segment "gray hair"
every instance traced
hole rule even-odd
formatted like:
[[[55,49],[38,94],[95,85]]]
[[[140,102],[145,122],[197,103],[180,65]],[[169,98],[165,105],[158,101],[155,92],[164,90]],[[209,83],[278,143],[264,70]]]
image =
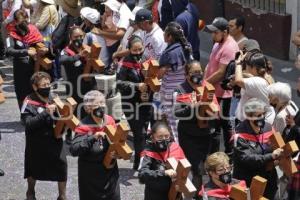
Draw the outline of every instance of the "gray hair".
[[[260,112],[261,111],[265,112],[266,110],[267,104],[263,101],[260,99],[256,98],[252,98],[250,99],[245,103],[244,107],[244,111],[247,116],[252,113]]]
[[[273,96],[277,98],[278,98],[279,102],[282,103],[287,103],[291,100],[292,96],[292,93],[291,88],[289,84],[280,82],[276,82],[268,86],[268,92],[269,96]]]
[[[96,90],[92,90],[88,92],[84,95],[84,96],[83,100],[84,108],[87,113],[90,113],[93,108],[94,108],[96,104],[95,105],[95,101],[103,98],[105,102],[105,96],[100,91]]]

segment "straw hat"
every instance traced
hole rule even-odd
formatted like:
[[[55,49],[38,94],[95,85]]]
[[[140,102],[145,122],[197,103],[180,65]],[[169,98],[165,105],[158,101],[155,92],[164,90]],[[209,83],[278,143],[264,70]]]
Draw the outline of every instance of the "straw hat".
[[[53,0],[39,0],[41,1],[48,4],[53,5],[55,4],[55,1]]]
[[[63,8],[63,10],[72,16],[76,17],[80,16],[80,9],[82,8],[80,8],[78,0],[56,0],[56,4],[57,4]]]

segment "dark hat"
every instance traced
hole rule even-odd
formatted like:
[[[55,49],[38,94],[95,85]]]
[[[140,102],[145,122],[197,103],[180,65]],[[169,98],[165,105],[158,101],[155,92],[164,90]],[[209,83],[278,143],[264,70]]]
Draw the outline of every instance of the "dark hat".
[[[151,21],[153,19],[151,11],[147,9],[141,9],[138,11],[137,12],[135,16],[135,23],[137,23],[148,20]]]
[[[212,24],[206,26],[209,30],[209,31],[213,32],[218,31],[224,31],[228,29],[228,22],[225,18],[221,17],[218,17],[214,19],[212,23]]]

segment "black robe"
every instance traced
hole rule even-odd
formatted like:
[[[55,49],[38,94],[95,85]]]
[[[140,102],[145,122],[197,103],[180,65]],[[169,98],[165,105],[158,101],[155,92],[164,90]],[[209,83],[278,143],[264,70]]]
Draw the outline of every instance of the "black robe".
[[[192,167],[192,171],[195,175],[199,175],[199,164],[205,160],[207,155],[213,151],[214,145],[214,141],[220,133],[220,129],[217,120],[210,120],[208,128],[199,128],[197,121],[198,121],[196,113],[199,108],[192,108],[190,103],[182,103],[177,102],[175,109],[175,117],[179,120],[178,125],[178,135],[179,143],[188,159],[191,163]],[[178,96],[181,95],[192,93],[194,90],[186,80],[184,83],[180,84],[176,90]]]
[[[96,140],[92,134],[98,131],[103,131],[104,127],[103,128],[99,127],[95,128],[97,126],[90,114],[81,121],[81,125],[80,125],[75,129],[76,135],[73,140],[70,149],[71,154],[74,156],[79,156],[78,163],[78,172],[79,192],[80,200],[120,200],[119,173],[117,163],[112,169],[106,169],[103,163],[104,158],[109,146],[107,139],[102,139]],[[111,117],[106,115],[105,118],[105,124],[114,125],[114,121]]]
[[[36,94],[30,94],[25,100],[23,106],[21,110],[21,117],[25,124],[26,145],[25,148],[25,178],[31,177],[37,180],[41,180],[56,181],[62,182],[67,180],[67,166],[66,153],[63,144],[62,138],[56,139],[54,135],[54,127],[53,129],[54,122],[50,115],[45,110],[46,105],[38,98]]]
[[[90,80],[85,80],[81,77],[80,81],[79,79],[83,72],[84,66],[86,63],[84,59],[80,57],[80,55],[76,53],[72,46],[67,46],[62,52],[59,60],[62,65],[64,66],[67,78],[67,79],[72,86],[71,88],[67,87],[67,93],[75,99],[75,100],[78,104],[77,108],[80,108],[79,104],[83,102],[83,96],[89,91],[96,88],[96,82],[93,76]],[[82,118],[86,116],[86,114],[82,106],[81,108],[79,118]],[[76,113],[79,111],[75,112]]]

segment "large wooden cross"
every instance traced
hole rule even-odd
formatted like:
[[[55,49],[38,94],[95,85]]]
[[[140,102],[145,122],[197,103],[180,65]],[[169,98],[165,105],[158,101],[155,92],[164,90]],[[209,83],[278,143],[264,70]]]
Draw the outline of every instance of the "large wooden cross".
[[[157,60],[149,60],[151,61],[147,61],[142,64],[142,69],[143,73],[145,76],[145,80],[144,82],[149,86],[150,90],[154,92],[158,92],[160,90],[161,84],[158,78],[159,68],[159,64]]]
[[[206,118],[210,116],[210,112],[214,114],[219,112],[219,108],[213,101],[215,93],[215,89],[213,85],[207,82],[205,86],[203,87],[198,87],[196,90],[196,100],[197,102],[201,102],[201,104],[199,108],[199,113],[197,113],[198,117],[199,118],[197,123],[200,128],[207,128],[208,126],[208,121]]]
[[[94,71],[100,73],[104,71],[105,65],[99,58],[99,57],[101,50],[101,45],[98,43],[94,43],[90,46],[86,45],[83,45],[83,51],[87,51],[88,53],[88,58],[84,67],[83,71],[83,75],[86,75],[82,78],[87,81],[91,79],[92,78],[88,76]]]
[[[168,158],[167,161],[166,168],[175,170],[177,174],[176,179],[172,184],[168,194],[168,200],[174,200],[181,199],[183,193],[185,197],[189,198],[193,197],[195,193],[197,190],[190,180],[189,181],[188,175],[190,171],[191,167],[191,165],[187,159],[182,159],[178,161],[175,158],[171,157],[173,158]]]
[[[36,47],[30,47],[30,49],[36,52],[35,62],[34,69],[35,72],[40,71],[41,71],[41,68],[45,69],[43,70],[47,70],[51,69],[52,65],[52,61],[44,55],[49,52],[49,50],[45,45],[44,43],[38,43],[34,46]]]
[[[279,167],[281,168],[285,175],[289,177],[298,171],[294,161],[291,156],[295,153],[299,151],[299,149],[295,141],[294,140],[289,142],[286,145],[280,133],[278,132],[271,134],[270,139],[269,139],[273,150],[274,150],[278,148],[282,148],[284,152],[283,153],[283,157],[282,155],[279,159]]]
[[[124,122],[120,122],[116,129],[111,125],[107,125],[105,128],[104,132],[105,132],[108,138],[108,140],[110,144],[109,148],[106,154],[103,162],[105,167],[108,169],[113,167],[115,164],[116,160],[111,157],[112,151],[116,152],[116,156],[125,160],[126,160],[130,159],[133,152],[132,150],[126,142],[129,130],[129,129],[128,125]]]
[[[263,197],[263,196],[267,182],[267,180],[259,176],[256,176],[252,178],[250,189],[241,187],[240,185],[233,185],[231,189],[230,196],[231,199],[236,200],[267,200],[267,198]]]
[[[71,130],[75,130],[75,128],[79,125],[79,121],[73,114],[74,111],[76,107],[77,103],[72,97],[70,97],[66,99],[66,103],[62,102],[60,98],[59,97],[55,97],[53,100],[58,109],[60,119],[58,119],[55,126],[54,133],[56,138],[61,138],[65,127],[67,127],[71,129]]]
[[[5,102],[5,98],[4,94],[2,90],[2,85],[4,82],[1,75],[0,76],[0,104]]]

